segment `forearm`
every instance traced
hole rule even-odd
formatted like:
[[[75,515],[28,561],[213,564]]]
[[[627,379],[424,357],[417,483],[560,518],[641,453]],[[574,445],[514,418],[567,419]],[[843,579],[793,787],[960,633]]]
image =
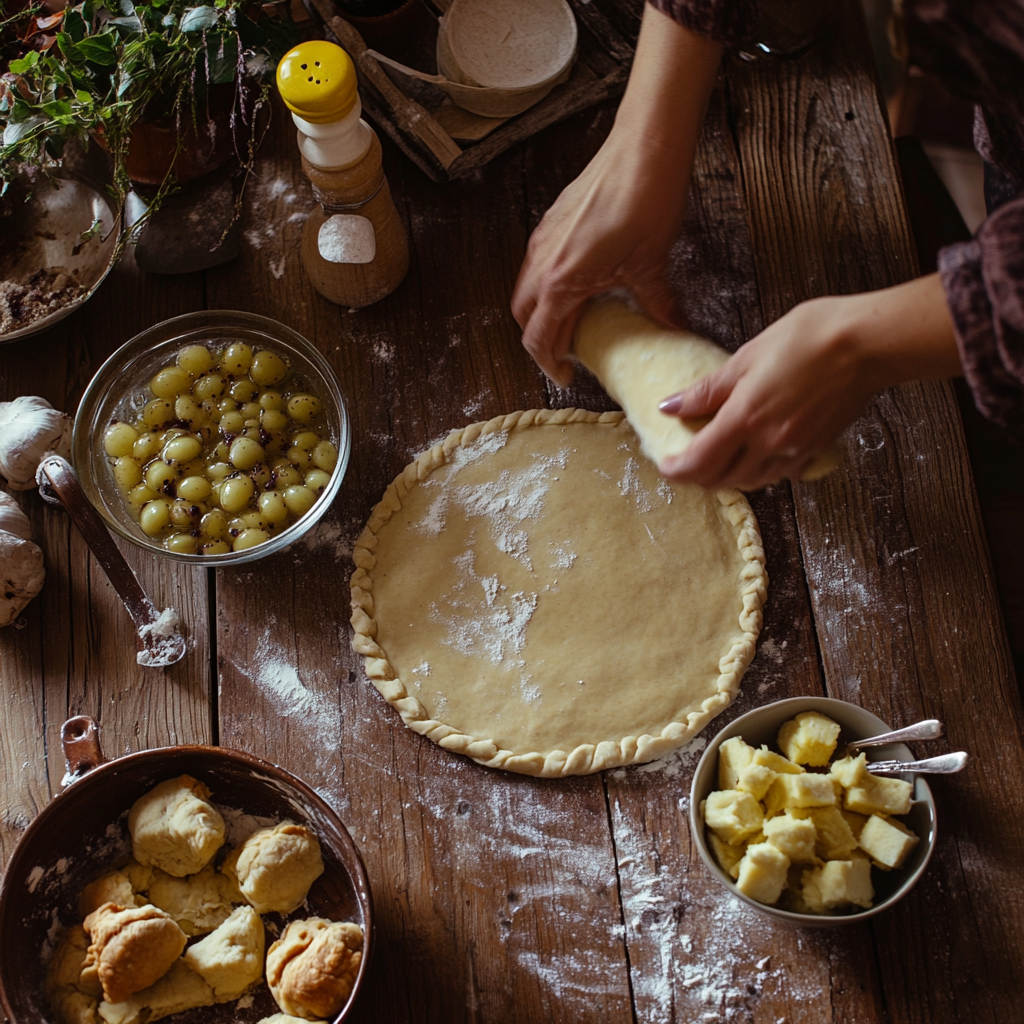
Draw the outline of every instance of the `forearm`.
[[[888,289],[851,296],[845,302],[846,328],[837,332],[837,344],[862,364],[866,379],[874,390],[916,379],[931,379],[963,375],[952,321],[939,274],[935,273]]]
[[[714,83],[722,50],[721,44],[691,32],[648,4],[645,8],[633,69],[608,144],[638,165],[638,174],[646,181],[664,181],[666,186],[685,195],[704,116]]]

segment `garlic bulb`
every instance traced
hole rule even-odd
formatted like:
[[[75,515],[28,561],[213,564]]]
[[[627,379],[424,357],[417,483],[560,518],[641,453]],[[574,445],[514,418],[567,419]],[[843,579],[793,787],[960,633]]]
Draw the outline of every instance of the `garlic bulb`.
[[[34,487],[36,469],[43,456],[51,450],[66,456],[70,455],[71,418],[56,410],[45,399],[35,396],[21,396],[8,403],[0,403],[0,475],[6,478],[11,490],[25,490]]]
[[[28,518],[13,497],[4,492],[0,491],[0,532],[6,532],[26,540],[31,540],[31,525]]]
[[[11,496],[0,491],[0,628],[15,621],[27,603],[41,591],[45,574],[42,551],[31,539],[31,528],[27,518]]]

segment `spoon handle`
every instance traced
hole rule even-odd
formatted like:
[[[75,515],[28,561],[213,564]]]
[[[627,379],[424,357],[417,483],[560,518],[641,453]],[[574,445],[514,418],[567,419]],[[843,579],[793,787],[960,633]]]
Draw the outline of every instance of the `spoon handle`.
[[[927,773],[934,774],[951,774],[961,771],[966,767],[968,760],[967,752],[959,751],[916,761],[886,761],[870,762],[866,765],[870,774],[882,775],[899,774],[905,772]]]
[[[41,494],[49,501],[59,500],[84,539],[124,604],[136,627],[136,644],[140,654],[140,664],[149,667],[166,667],[179,661],[185,655],[186,645],[183,637],[160,638],[152,631],[159,618],[159,613],[114,542],[98,514],[87,498],[71,465],[62,457],[52,453],[41,460],[37,473]],[[44,482],[53,493],[48,495],[43,487]]]
[[[943,724],[937,720],[925,720],[907,727],[872,737],[851,742],[846,746],[849,751],[884,745],[891,743],[935,739],[941,737],[944,732]]]

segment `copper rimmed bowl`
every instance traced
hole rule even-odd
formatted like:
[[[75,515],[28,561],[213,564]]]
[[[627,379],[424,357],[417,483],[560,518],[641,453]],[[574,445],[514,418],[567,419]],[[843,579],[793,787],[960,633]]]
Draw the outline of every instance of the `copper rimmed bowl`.
[[[99,747],[95,723],[84,717],[66,721],[62,734],[71,782],[31,823],[16,848],[0,884],[0,1002],[8,1024],[35,1024],[54,1020],[43,991],[46,965],[61,926],[79,921],[75,903],[83,886],[107,865],[130,853],[126,814],[135,800],[161,781],[187,773],[205,783],[211,791],[211,801],[224,811],[230,843],[233,831],[247,826],[236,814],[276,820],[287,818],[309,827],[318,837],[326,870],[310,889],[306,904],[288,918],[315,916],[361,924],[364,934],[363,957],[350,999],[333,1024],[346,1019],[360,992],[372,956],[373,914],[370,888],[360,854],[337,814],[310,786],[282,768],[240,751],[208,746],[178,746],[142,751],[106,762]],[[279,1011],[264,982],[250,990],[253,997],[249,1007],[233,1002],[188,1011],[174,1018],[182,1024],[254,1022]],[[270,914],[263,921],[282,925],[280,915]],[[268,932],[268,945],[276,936]]]

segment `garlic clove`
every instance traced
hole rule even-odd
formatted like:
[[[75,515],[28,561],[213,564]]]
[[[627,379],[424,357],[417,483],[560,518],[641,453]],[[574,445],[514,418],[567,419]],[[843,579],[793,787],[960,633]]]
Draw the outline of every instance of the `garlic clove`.
[[[0,534],[0,628],[13,623],[24,608],[42,589],[45,573],[42,550],[33,542],[2,530]]]
[[[43,398],[36,396],[21,396],[8,403],[0,403],[0,475],[6,478],[11,490],[26,490],[35,486],[35,471],[44,454],[53,450],[65,456],[69,455],[72,425],[71,417],[56,410]]]
[[[5,492],[0,491],[0,532],[6,532],[25,540],[32,540],[32,533],[30,521],[13,497]]]

